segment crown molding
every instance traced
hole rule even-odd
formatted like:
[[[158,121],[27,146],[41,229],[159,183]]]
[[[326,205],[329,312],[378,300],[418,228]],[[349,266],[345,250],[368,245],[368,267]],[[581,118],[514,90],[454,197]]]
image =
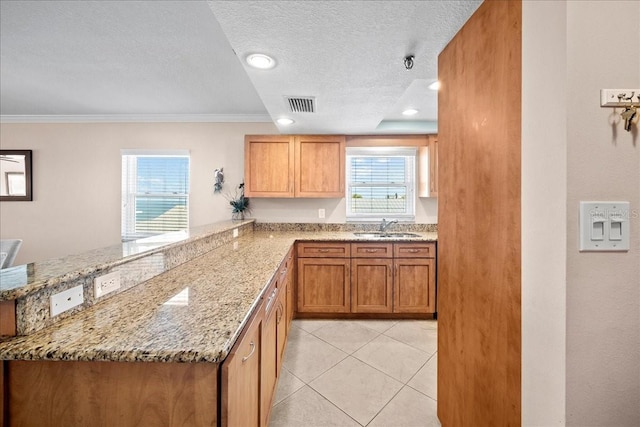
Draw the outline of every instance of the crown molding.
[[[121,114],[113,114],[111,115],[0,115],[0,123],[124,123],[141,122],[145,123],[164,122],[212,122],[216,123],[237,122],[274,122],[269,115],[261,114],[154,114],[145,114],[139,115]]]

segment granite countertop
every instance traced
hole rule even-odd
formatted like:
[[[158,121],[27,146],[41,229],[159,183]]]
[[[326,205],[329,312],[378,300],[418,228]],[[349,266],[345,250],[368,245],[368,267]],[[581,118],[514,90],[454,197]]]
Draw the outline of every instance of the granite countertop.
[[[92,250],[79,254],[75,254],[49,260],[26,264],[0,270],[0,301],[14,299],[56,284],[88,275],[94,272],[104,270],[138,258],[144,257],[161,250],[165,250],[173,246],[198,239],[215,233],[236,228],[254,220],[248,220],[243,222],[227,221],[192,228],[187,231],[174,232]]]
[[[178,362],[220,362],[225,358],[247,320],[258,305],[263,294],[281,262],[296,240],[317,241],[362,241],[367,239],[355,237],[352,232],[254,232],[172,269],[112,298],[108,299],[40,331],[27,336],[16,337],[0,343],[0,360],[52,360]],[[418,233],[420,237],[396,239],[403,241],[436,241],[437,233]]]

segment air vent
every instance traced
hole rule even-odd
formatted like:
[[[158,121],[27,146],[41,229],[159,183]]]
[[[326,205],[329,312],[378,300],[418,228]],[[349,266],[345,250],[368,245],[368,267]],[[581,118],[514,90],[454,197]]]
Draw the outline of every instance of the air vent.
[[[286,100],[288,104],[290,111],[294,113],[315,113],[315,97],[293,97],[285,96]]]

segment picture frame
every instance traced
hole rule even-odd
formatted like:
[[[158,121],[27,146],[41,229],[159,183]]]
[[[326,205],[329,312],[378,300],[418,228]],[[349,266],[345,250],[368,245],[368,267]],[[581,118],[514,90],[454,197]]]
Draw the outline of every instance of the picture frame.
[[[32,184],[32,150],[0,150],[0,201],[33,201]]]

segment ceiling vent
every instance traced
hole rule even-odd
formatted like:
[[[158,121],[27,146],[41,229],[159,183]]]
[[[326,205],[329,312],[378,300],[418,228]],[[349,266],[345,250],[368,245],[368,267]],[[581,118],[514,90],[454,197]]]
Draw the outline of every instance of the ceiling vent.
[[[289,106],[290,112],[295,113],[315,113],[315,97],[294,97],[286,96],[285,98]]]

